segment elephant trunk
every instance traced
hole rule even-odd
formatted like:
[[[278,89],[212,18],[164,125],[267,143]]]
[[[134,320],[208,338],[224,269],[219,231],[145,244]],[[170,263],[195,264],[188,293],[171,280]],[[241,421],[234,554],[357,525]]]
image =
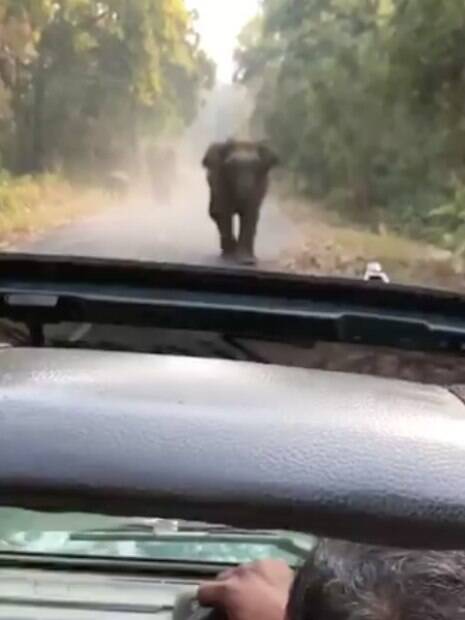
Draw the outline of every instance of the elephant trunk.
[[[240,175],[236,178],[234,183],[235,189],[236,198],[243,203],[247,203],[253,200],[256,193],[256,189],[257,182],[255,174],[251,171],[242,171]]]

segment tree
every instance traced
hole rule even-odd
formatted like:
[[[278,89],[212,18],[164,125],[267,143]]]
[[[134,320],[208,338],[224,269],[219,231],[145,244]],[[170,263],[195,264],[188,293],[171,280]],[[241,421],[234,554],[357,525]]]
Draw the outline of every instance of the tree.
[[[213,66],[200,47],[199,39],[195,32],[194,16],[185,9],[183,0],[54,0],[0,0],[0,27],[13,34],[4,50],[13,78],[9,78],[0,71],[4,87],[11,93],[11,109],[18,148],[17,169],[41,170],[52,160],[59,159],[70,169],[81,168],[87,163],[89,169],[96,170],[96,164],[112,165],[126,157],[126,164],[136,164],[141,135],[156,135],[165,130],[190,122],[195,115],[202,90],[212,87],[214,76]]]
[[[454,0],[271,0],[263,0],[260,15],[243,31],[236,56],[238,66],[237,79],[249,85],[257,100],[253,122],[274,141],[289,169],[309,194],[326,198],[328,204],[341,203],[346,211],[358,213],[365,221],[381,217],[399,228],[427,236],[431,233],[430,212],[456,193],[456,179],[465,180],[465,46],[465,10]]]

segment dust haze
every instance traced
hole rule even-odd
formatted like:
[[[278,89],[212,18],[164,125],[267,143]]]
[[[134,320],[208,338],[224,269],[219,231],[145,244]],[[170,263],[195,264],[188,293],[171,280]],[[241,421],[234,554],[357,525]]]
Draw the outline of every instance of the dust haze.
[[[196,119],[185,131],[173,137],[160,139],[159,144],[165,148],[171,148],[175,155],[174,171],[168,173],[164,168],[160,182],[170,190],[160,197],[154,189],[153,176],[156,172],[145,162],[143,140],[139,162],[129,180],[128,192],[123,195],[110,193],[111,207],[97,214],[51,232],[25,244],[18,249],[49,254],[58,254],[210,265],[221,266],[217,229],[207,214],[209,197],[205,173],[201,165],[202,157],[211,142],[234,137],[248,138],[248,124],[253,104],[244,87],[232,84],[218,84],[205,97]],[[295,226],[280,210],[270,191],[263,209],[257,237],[257,252],[260,268],[276,268],[278,259],[296,234]]]

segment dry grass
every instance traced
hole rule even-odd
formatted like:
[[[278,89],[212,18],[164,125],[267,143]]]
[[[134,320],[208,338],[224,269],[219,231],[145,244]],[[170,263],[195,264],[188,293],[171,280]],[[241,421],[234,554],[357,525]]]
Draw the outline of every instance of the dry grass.
[[[20,237],[39,233],[53,227],[65,224],[80,216],[93,213],[108,206],[109,202],[108,198],[102,191],[85,188],[76,188],[66,181],[54,175],[43,175],[39,177],[32,177],[6,178],[0,179],[0,242],[3,246]]]
[[[300,247],[291,249],[282,256],[282,266],[288,270],[314,274],[353,276],[360,277],[364,272],[367,262],[378,261],[393,280],[430,286],[460,289],[465,289],[465,279],[460,267],[455,262],[451,253],[443,249],[424,243],[405,238],[386,230],[375,233],[343,223],[340,217],[316,204],[311,205],[284,195],[280,200],[286,212],[298,223],[303,241]]]

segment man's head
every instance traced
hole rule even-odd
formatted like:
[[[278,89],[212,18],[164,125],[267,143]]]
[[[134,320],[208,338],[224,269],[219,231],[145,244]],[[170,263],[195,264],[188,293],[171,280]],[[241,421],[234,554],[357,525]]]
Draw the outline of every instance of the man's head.
[[[318,544],[312,555],[297,575],[291,589],[287,617],[291,620],[465,620],[465,552],[434,552],[397,550],[324,540]]]

